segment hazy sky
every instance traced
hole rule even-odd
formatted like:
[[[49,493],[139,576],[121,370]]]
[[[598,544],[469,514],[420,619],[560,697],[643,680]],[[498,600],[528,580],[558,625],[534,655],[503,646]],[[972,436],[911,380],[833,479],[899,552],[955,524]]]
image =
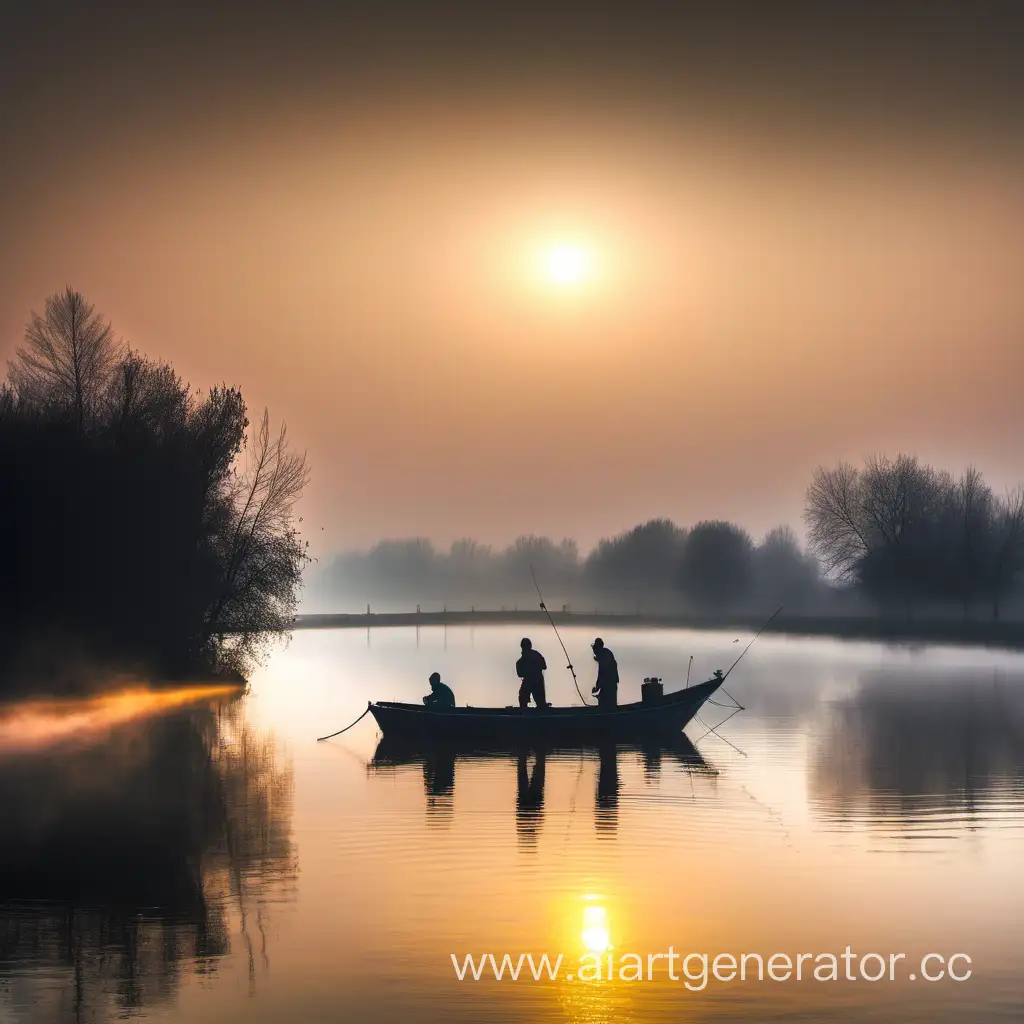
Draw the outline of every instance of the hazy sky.
[[[266,404],[310,455],[314,477],[302,508],[319,550],[405,534],[504,542],[524,531],[575,536],[583,546],[652,516],[736,518],[757,534],[779,521],[799,522],[805,485],[816,463],[908,448],[955,469],[972,459],[998,487],[1024,479],[1024,5],[1004,3],[869,5],[700,5],[666,15],[641,4],[616,5],[614,15],[585,5],[281,4],[57,4],[34,0],[0,7],[0,355],[11,354],[30,312],[67,283],[85,292],[132,345],[169,360],[194,384],[239,383],[255,409]],[[562,288],[543,275],[544,253],[556,242],[578,246],[590,262],[584,283]]]

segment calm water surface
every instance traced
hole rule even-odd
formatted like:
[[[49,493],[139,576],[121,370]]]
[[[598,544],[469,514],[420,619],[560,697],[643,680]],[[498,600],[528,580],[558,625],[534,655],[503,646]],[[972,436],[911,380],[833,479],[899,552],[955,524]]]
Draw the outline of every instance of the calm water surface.
[[[315,737],[347,724],[374,698],[418,701],[436,668],[464,703],[513,703],[519,632],[507,628],[301,632],[254,680],[249,696],[218,711],[131,721],[83,748],[0,751],[0,787],[5,815],[0,842],[0,1021],[113,1020],[418,1022],[791,1021],[1018,1021],[1024,1017],[1024,962],[1019,923],[1024,917],[1024,658],[1007,653],[761,638],[729,679],[728,688],[746,708],[714,735],[695,721],[679,745],[450,758],[381,756],[371,718],[336,740],[317,744]],[[815,981],[812,961],[803,981],[747,978],[691,990],[660,961],[653,980],[457,981],[450,954],[562,953],[565,974],[590,950],[608,945],[617,971],[627,953],[758,953],[905,954],[892,981]],[[637,699],[643,676],[662,675],[668,689],[683,684],[692,653],[693,682],[730,663],[741,648],[730,634],[637,631],[605,636],[620,662],[622,700]],[[965,982],[908,980],[926,953],[970,955],[973,976]],[[535,643],[547,655],[549,699],[570,704],[576,696],[553,635],[535,631]],[[589,632],[565,630],[564,637],[590,683]],[[701,717],[715,725],[728,711],[707,706]]]

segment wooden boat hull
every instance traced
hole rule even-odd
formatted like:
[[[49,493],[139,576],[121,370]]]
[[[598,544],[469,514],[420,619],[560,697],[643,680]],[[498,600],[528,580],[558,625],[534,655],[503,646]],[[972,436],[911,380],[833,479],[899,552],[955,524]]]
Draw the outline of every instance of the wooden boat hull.
[[[665,695],[657,701],[622,705],[610,710],[594,706],[575,708],[473,708],[433,709],[424,706],[394,702],[370,703],[369,708],[385,738],[412,742],[470,744],[519,744],[537,743],[627,741],[677,733],[689,722],[721,684],[721,679],[712,680]]]

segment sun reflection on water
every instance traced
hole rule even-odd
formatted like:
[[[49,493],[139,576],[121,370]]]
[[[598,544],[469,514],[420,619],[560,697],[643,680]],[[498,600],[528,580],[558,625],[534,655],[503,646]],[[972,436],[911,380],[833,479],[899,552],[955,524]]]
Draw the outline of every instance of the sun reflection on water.
[[[591,904],[584,908],[583,917],[583,930],[581,936],[585,948],[592,953],[602,953],[611,948],[607,916],[607,911],[604,906]]]
[[[620,984],[610,966],[614,956],[609,901],[606,894],[591,891],[578,898],[583,904],[581,916],[578,905],[573,916],[582,926],[578,933],[579,955],[559,987],[559,1002],[562,1019],[573,1024],[615,1024],[619,1021],[633,1019],[633,991],[631,986]]]

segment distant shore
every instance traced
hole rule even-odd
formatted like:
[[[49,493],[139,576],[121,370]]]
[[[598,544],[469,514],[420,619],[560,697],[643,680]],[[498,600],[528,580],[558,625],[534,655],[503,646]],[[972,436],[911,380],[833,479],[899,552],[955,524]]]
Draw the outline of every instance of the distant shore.
[[[917,621],[864,616],[786,616],[783,612],[765,631],[777,634],[898,643],[988,646],[1024,650],[1024,621],[967,621],[926,619]],[[307,614],[297,616],[293,629],[323,629],[495,625],[547,625],[547,616],[540,610],[449,610],[438,612]],[[583,612],[575,613],[552,611],[551,617],[558,626],[587,626],[604,629],[680,629],[755,632],[763,626],[767,616],[695,616]]]

